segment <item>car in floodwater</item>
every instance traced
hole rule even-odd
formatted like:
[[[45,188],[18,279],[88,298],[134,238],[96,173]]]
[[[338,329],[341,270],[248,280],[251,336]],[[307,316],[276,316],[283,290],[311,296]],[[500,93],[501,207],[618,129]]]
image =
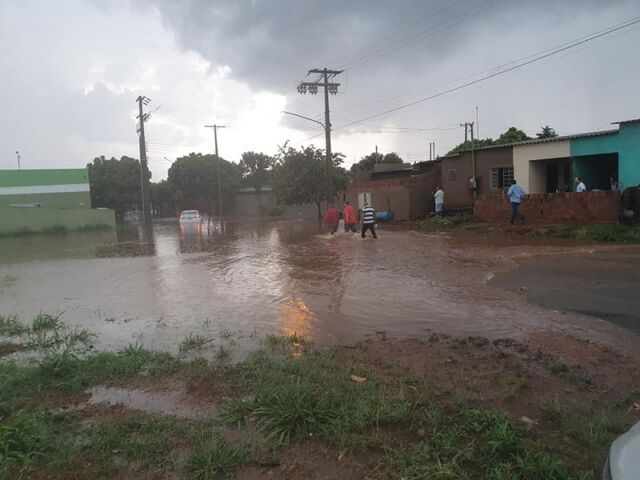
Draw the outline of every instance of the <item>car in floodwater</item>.
[[[603,469],[602,480],[637,480],[640,476],[640,422],[638,422],[627,432],[616,439],[611,446]]]
[[[191,225],[196,224],[200,224],[203,222],[203,218],[199,211],[200,210],[186,210],[181,213],[179,219],[180,225],[187,224]]]

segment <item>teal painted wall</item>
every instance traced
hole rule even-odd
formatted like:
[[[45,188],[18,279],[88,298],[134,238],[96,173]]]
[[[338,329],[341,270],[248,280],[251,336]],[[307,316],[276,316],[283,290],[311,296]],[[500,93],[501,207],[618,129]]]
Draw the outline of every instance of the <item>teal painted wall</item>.
[[[588,188],[592,188],[586,180],[594,175],[602,175],[602,169],[592,166],[595,159],[587,157],[595,155],[618,153],[618,178],[621,189],[640,184],[640,122],[621,125],[618,132],[608,135],[571,139],[570,154],[573,159],[574,175],[583,177]],[[596,169],[601,171],[596,173]]]
[[[69,231],[102,226],[115,228],[115,214],[113,210],[107,209],[84,209],[80,208],[74,209],[20,208],[0,208],[0,235],[9,235],[24,232],[31,232],[35,233],[62,227]]]

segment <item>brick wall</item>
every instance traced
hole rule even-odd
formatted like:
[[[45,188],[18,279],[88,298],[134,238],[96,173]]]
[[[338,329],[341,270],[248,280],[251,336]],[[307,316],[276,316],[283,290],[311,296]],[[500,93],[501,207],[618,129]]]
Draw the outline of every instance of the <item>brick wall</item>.
[[[394,214],[396,220],[415,220],[424,218],[427,213],[433,210],[433,192],[440,181],[440,170],[432,172],[396,178],[374,179],[358,177],[347,187],[346,198],[357,208],[358,192],[369,192],[373,200],[373,208],[377,211],[384,211],[390,207]]]
[[[542,224],[575,223],[618,223],[620,212],[620,195],[616,192],[603,191],[599,192],[536,194],[527,194],[519,209],[525,217],[527,223]],[[511,214],[511,205],[505,193],[480,195],[474,204],[474,214],[482,220],[490,222],[506,222],[510,220]]]

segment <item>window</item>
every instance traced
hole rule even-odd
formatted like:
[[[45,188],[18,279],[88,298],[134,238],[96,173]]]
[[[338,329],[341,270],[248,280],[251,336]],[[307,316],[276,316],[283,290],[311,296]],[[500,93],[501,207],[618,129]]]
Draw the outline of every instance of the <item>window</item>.
[[[491,190],[498,190],[506,188],[511,185],[511,183],[514,178],[514,172],[513,167],[500,167],[491,169],[490,173],[491,181]]]
[[[447,175],[448,180],[451,181],[456,181],[457,179],[457,170],[455,169],[449,169]]]

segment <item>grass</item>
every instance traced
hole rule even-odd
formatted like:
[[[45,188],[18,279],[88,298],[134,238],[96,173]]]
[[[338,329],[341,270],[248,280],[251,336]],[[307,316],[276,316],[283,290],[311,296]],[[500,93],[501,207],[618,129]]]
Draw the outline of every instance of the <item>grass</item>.
[[[595,412],[573,420],[556,399],[539,404],[546,431],[514,421],[504,413],[482,408],[453,390],[444,396],[433,392],[428,382],[394,366],[372,365],[351,351],[337,349],[315,350],[300,337],[266,337],[266,352],[256,352],[240,363],[228,363],[228,350],[222,347],[215,363],[200,358],[185,362],[167,353],[149,351],[140,345],[132,345],[118,352],[96,352],[87,347],[90,335],[65,327],[59,317],[40,315],[27,325],[20,324],[15,317],[0,317],[0,333],[26,342],[37,354],[32,362],[21,364],[5,359],[0,362],[0,478],[40,478],[52,474],[66,478],[102,478],[153,475],[158,472],[176,472],[177,478],[211,479],[232,477],[240,466],[259,463],[261,447],[280,454],[291,444],[303,445],[310,439],[329,448],[360,452],[375,465],[368,477],[374,479],[428,478],[432,479],[549,480],[582,480],[595,472],[599,458],[614,437],[629,427],[629,419],[620,408]],[[61,394],[80,392],[94,385],[169,376],[184,381],[228,386],[222,414],[218,419],[189,420],[141,413],[130,410],[98,410],[94,413],[62,412],[43,403],[52,391]],[[260,447],[225,439],[220,431],[235,429],[257,431]],[[546,366],[560,377],[571,372],[569,368],[549,359]],[[522,390],[518,377],[505,385],[505,395]],[[304,342],[307,348],[301,352],[296,346]]]
[[[584,241],[612,242],[623,243],[640,243],[640,225],[610,224],[606,225],[592,224],[586,225],[574,225],[558,226],[546,229],[545,234],[553,237]],[[535,232],[531,234],[535,235]]]
[[[219,478],[231,478],[239,466],[250,462],[250,453],[248,449],[241,445],[232,445],[225,441],[219,433],[213,432],[203,439],[202,445],[193,453],[190,456],[185,463],[185,469],[189,473],[192,480],[215,480]]]
[[[185,352],[203,347],[203,346],[211,340],[197,334],[189,333],[181,343],[179,347],[180,352]]]
[[[444,216],[432,216],[418,223],[418,229],[428,231],[449,230],[464,224],[479,223],[479,220],[471,214],[454,214],[456,215]]]

